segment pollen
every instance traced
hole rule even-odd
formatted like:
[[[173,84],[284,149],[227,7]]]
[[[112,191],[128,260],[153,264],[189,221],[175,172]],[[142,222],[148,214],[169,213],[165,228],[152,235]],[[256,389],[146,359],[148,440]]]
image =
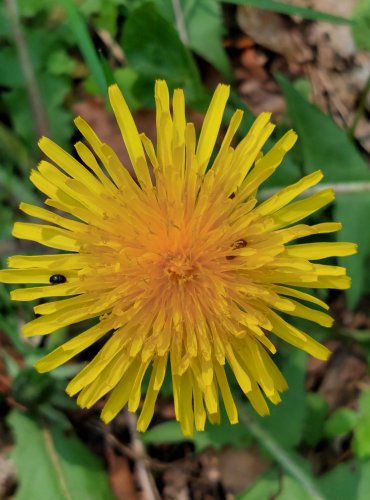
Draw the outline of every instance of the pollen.
[[[176,283],[180,285],[192,280],[196,278],[198,273],[197,267],[193,260],[189,257],[180,253],[176,254],[168,254],[165,259],[164,266],[165,274],[169,277],[170,281]]]

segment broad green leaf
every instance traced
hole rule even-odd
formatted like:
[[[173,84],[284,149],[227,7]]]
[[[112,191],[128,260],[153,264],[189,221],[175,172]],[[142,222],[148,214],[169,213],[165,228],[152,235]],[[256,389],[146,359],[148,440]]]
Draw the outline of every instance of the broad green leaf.
[[[306,404],[304,383],[305,379],[307,356],[303,351],[295,350],[290,352],[283,365],[282,371],[288,383],[289,387],[287,391],[282,395],[282,402],[275,406],[271,405],[270,408],[271,413],[269,417],[261,418],[258,419],[261,426],[265,428],[284,448],[292,448],[299,444],[302,439],[307,408]],[[294,418],[290,417],[294,414]]]
[[[370,50],[370,0],[358,0],[355,4],[353,15],[354,24],[352,28],[353,33],[355,41],[359,49]]]
[[[84,499],[105,500],[114,499],[108,484],[107,477],[99,461],[82,443],[76,436],[69,433],[65,435],[57,425],[48,426],[30,415],[14,410],[8,416],[7,421],[12,430],[15,440],[15,445],[11,454],[18,472],[19,485],[14,496],[15,500],[28,500],[32,499],[43,500],[79,500]]]
[[[22,17],[27,17],[31,18],[35,16],[48,8],[50,9],[50,5],[49,0],[18,0],[19,10]]]
[[[140,102],[136,98],[134,94],[133,89],[138,78],[137,72],[133,69],[129,67],[123,67],[125,68],[120,68],[114,71],[114,75],[115,79],[123,94],[126,100],[131,111],[135,111],[140,106]]]
[[[285,472],[299,483],[300,487],[313,498],[323,500],[318,486],[315,480],[312,476],[311,466],[309,462],[304,459],[293,450],[288,450],[280,444],[276,436],[264,428],[254,415],[252,417],[242,404],[238,400],[238,409],[241,422],[246,426],[250,433],[257,441],[262,451],[283,468]],[[295,413],[293,409],[290,413],[286,413],[281,423],[281,429],[285,426],[291,425],[295,417]]]
[[[119,15],[118,9],[118,5],[112,3],[104,2],[104,8],[100,9],[98,17],[95,24],[99,29],[107,31],[114,37],[116,36],[117,28],[118,15]]]
[[[359,408],[362,416],[366,417],[370,417],[370,389],[365,389],[367,390],[363,390],[360,396],[359,403]]]
[[[180,87],[185,89],[188,101],[196,101],[202,91],[199,74],[197,68],[190,52],[182,43],[174,26],[159,14],[154,4],[149,2],[131,11],[126,21],[121,42],[129,65],[141,76],[136,85],[136,93],[142,102],[146,104],[152,100],[153,86],[155,79],[161,78],[166,80],[171,88]]]
[[[370,460],[361,463],[359,481],[357,495],[357,500],[368,500],[369,496],[370,486]],[[347,500],[349,497],[345,499],[342,500]]]
[[[82,13],[83,15],[87,17],[92,15],[93,14],[97,14],[102,8],[102,0],[81,0],[83,1],[79,1],[79,9]],[[108,4],[110,0],[106,0]]]
[[[349,275],[352,279],[351,288],[346,291],[349,308],[354,308],[360,299],[366,285],[366,274],[365,272],[370,254],[370,231],[366,230],[369,224],[370,204],[370,192],[365,193],[347,194],[341,194],[337,195],[334,209],[334,218],[343,224],[343,229],[335,235],[338,241],[351,241],[358,244],[358,253],[352,256],[339,258],[339,264],[346,267]]]
[[[354,451],[357,456],[362,459],[366,458],[370,458],[370,418],[365,419],[361,419],[355,430],[354,440],[353,441],[353,445]]]
[[[64,50],[61,49],[51,53],[48,59],[47,64],[47,68],[50,73],[54,75],[71,75],[76,68],[77,62]]]
[[[256,480],[250,488],[236,496],[236,500],[263,500],[267,499],[286,500],[313,500],[313,498],[300,484],[297,480],[288,475],[281,476],[276,469],[270,469]],[[323,497],[319,500],[324,500]]]
[[[204,432],[194,432],[193,437],[184,437],[181,430],[179,423],[175,421],[169,421],[158,425],[152,428],[142,435],[142,440],[145,444],[176,443],[187,441],[193,442],[197,453],[209,447],[219,449],[227,445],[238,447],[247,447],[251,442],[251,437],[247,429],[242,424],[231,425],[228,421],[226,416],[222,415],[221,421],[220,425],[212,425],[207,423]]]
[[[231,78],[231,70],[228,58],[222,44],[223,24],[221,6],[218,0],[179,0],[177,3],[166,0],[155,0],[159,12],[171,22],[176,27],[182,39],[183,43],[218,69],[228,78]]]
[[[259,8],[284,14],[301,16],[302,18],[319,21],[325,21],[337,24],[352,24],[352,21],[349,19],[312,9],[289,4],[274,0],[223,0],[224,3],[228,3],[254,6]]]
[[[240,493],[236,496],[236,500],[256,500],[269,499],[276,498],[276,496],[280,490],[280,481],[279,474],[278,470],[274,469],[270,469],[264,473],[246,490]]]
[[[361,458],[370,458],[370,390],[366,390],[362,392],[359,401],[360,419],[354,430],[353,448],[357,456]]]
[[[314,497],[306,491],[302,485],[294,478],[288,475],[284,475],[280,483],[280,491],[276,497],[277,500],[297,500],[295,499],[304,500],[313,500]],[[323,498],[325,497],[321,497],[320,500],[327,500]],[[318,500],[320,499],[316,497]]]
[[[308,393],[306,397],[307,411],[304,428],[303,438],[304,442],[314,448],[321,440],[323,433],[323,428],[325,419],[328,412],[328,404],[322,395],[318,393]]]
[[[352,431],[356,425],[358,421],[358,414],[352,410],[345,408],[340,408],[333,413],[325,423],[324,431],[327,436],[332,438],[345,435]]]
[[[318,169],[322,169],[325,175],[324,182],[333,183],[366,180],[370,180],[370,169],[359,153],[344,130],[335,124],[332,118],[321,111],[315,106],[309,103],[294,87],[287,79],[280,75],[276,78],[282,89],[287,102],[289,115],[298,134],[303,154],[304,165],[306,173],[310,173]]]
[[[157,425],[151,428],[145,432],[142,436],[142,441],[147,445],[151,444],[166,443],[176,443],[184,441],[189,440],[189,438],[184,436],[181,431],[179,424],[175,420],[171,420]]]
[[[362,470],[356,462],[352,461],[340,464],[339,464],[331,470],[317,479],[321,490],[328,500],[344,500],[355,499],[359,500],[359,498],[356,494],[358,488],[360,477],[359,472]]]

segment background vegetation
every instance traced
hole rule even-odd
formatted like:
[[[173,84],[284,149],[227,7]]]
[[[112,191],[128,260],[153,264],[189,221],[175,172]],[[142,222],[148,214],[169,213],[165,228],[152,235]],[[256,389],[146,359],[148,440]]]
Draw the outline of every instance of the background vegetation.
[[[219,81],[231,82],[233,90],[227,116],[238,106],[246,110],[242,130],[246,131],[254,116],[239,92],[241,78],[235,70],[242,50],[250,43],[270,61],[262,65],[286,104],[279,116],[276,138],[292,125],[299,132],[300,142],[283,166],[264,187],[262,197],[316,169],[323,169],[326,183],[334,186],[338,194],[334,205],[319,214],[319,220],[340,220],[344,229],[336,238],[359,243],[359,253],[338,263],[347,266],[354,286],[345,294],[328,293],[326,297],[337,320],[330,332],[312,324],[304,328],[335,351],[327,364],[315,362],[293,348],[282,344],[277,361],[288,381],[289,389],[279,406],[271,408],[271,417],[260,418],[251,412],[245,400],[239,402],[241,423],[232,427],[223,419],[220,426],[213,426],[185,441],[172,417],[169,383],[165,386],[153,425],[147,433],[138,437],[131,417],[124,414],[109,429],[98,422],[99,407],[88,412],[82,411],[63,393],[67,381],[85,362],[84,356],[48,375],[39,375],[31,368],[34,362],[73,333],[73,328],[61,330],[46,339],[24,340],[20,334],[20,324],[32,318],[32,306],[9,302],[9,287],[0,284],[1,307],[0,328],[0,414],[4,419],[0,426],[0,464],[5,472],[0,479],[0,497],[13,496],[18,500],[138,498],[140,488],[148,498],[237,498],[245,500],[264,499],[368,499],[370,488],[370,388],[368,366],[370,353],[369,278],[370,233],[369,229],[370,191],[369,152],[356,136],[357,125],[368,117],[367,96],[370,85],[366,81],[357,96],[350,124],[341,128],[330,113],[315,106],[309,74],[295,72],[290,64],[277,65],[279,71],[273,71],[274,53],[243,33],[236,19],[236,4],[261,7],[266,16],[271,12],[298,26],[324,22],[350,27],[359,52],[370,50],[370,1],[358,2],[352,19],[326,14],[291,2],[232,0],[59,0],[8,0],[0,6],[0,199],[0,251],[3,267],[8,254],[38,252],[32,245],[12,240],[11,227],[21,216],[16,208],[21,200],[41,204],[41,199],[28,180],[30,170],[40,158],[36,139],[45,133],[71,152],[75,136],[72,117],[78,112],[96,121],[101,133],[115,140],[105,96],[107,85],[117,81],[144,128],[150,125],[153,104],[153,81],[164,77],[172,88],[183,87],[195,120],[209,102],[212,87]]]

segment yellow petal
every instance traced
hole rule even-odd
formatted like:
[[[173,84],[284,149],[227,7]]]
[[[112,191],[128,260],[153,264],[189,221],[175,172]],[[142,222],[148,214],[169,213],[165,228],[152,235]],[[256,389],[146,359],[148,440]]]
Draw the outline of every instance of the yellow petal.
[[[125,144],[133,167],[137,176],[139,182],[142,187],[148,187],[152,185],[149,171],[146,164],[144,151],[141,142],[137,128],[130,111],[124,98],[117,85],[116,84],[109,87],[108,91],[111,104]],[[139,161],[143,158],[143,162]]]
[[[196,153],[199,166],[199,173],[203,174],[206,169],[216,142],[224,111],[230,92],[230,86],[219,84],[214,93],[206,114],[201,131],[197,148]]]
[[[353,243],[337,242],[324,243],[323,241],[318,243],[311,243],[287,246],[284,253],[290,257],[298,257],[311,260],[317,260],[329,257],[338,256],[346,256],[351,255],[357,252],[357,245]]]
[[[63,364],[90,346],[105,335],[107,334],[111,327],[110,323],[104,322],[99,322],[98,324],[90,328],[83,333],[72,339],[56,349],[35,363],[35,369],[41,373],[50,371]],[[78,344],[76,341],[78,338]]]

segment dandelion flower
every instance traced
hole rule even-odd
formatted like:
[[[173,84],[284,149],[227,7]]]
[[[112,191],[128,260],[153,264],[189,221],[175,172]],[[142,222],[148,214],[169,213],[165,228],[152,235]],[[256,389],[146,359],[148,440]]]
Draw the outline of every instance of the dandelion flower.
[[[243,392],[260,415],[270,413],[265,397],[276,405],[287,384],[269,355],[276,352],[273,335],[320,359],[328,359],[329,350],[289,322],[285,315],[308,319],[326,327],[331,327],[332,319],[325,311],[329,308],[323,301],[299,288],[348,288],[351,283],[344,268],[316,262],[327,257],[348,255],[355,252],[355,244],[334,242],[292,243],[302,237],[338,231],[341,225],[334,222],[309,225],[299,222],[335,199],[332,189],[325,189],[298,200],[299,195],[319,182],[323,176],[321,171],[313,172],[259,204],[255,195],[261,184],[272,175],[296,141],[296,133],[290,130],[264,155],[261,149],[273,131],[269,113],[262,113],[238,145],[231,145],[244,113],[238,109],[232,117],[217,154],[213,155],[225,106],[229,95],[229,86],[219,85],[212,98],[198,140],[193,123],[186,123],[184,93],[175,89],[171,106],[167,83],[158,80],[155,87],[157,146],[138,131],[124,98],[115,84],[109,88],[110,101],[135,174],[135,181],[111,148],[102,142],[89,125],[79,116],[74,122],[85,139],[75,145],[79,161],[45,137],[38,144],[50,161],[41,161],[30,177],[35,186],[47,196],[45,203],[51,210],[21,202],[20,210],[46,223],[16,222],[12,235],[65,252],[31,256],[13,256],[9,258],[9,269],[1,271],[0,280],[9,283],[30,283],[39,285],[11,291],[12,299],[23,301],[53,297],[63,298],[38,305],[33,310],[40,316],[23,326],[24,336],[46,335],[60,328],[96,317],[96,323],[35,363],[38,372],[47,372],[61,365],[103,338],[103,345],[98,353],[69,383],[66,390],[70,397],[78,393],[77,404],[87,409],[109,393],[100,417],[108,423],[127,405],[130,412],[141,410],[137,428],[144,432],[152,418],[157,397],[169,365],[172,379],[175,414],[185,435],[191,435],[194,427],[203,431],[207,417],[213,424],[219,421],[221,398],[231,424],[239,420],[225,368],[229,366]],[[141,407],[141,385],[146,372],[149,380],[145,398]]]

